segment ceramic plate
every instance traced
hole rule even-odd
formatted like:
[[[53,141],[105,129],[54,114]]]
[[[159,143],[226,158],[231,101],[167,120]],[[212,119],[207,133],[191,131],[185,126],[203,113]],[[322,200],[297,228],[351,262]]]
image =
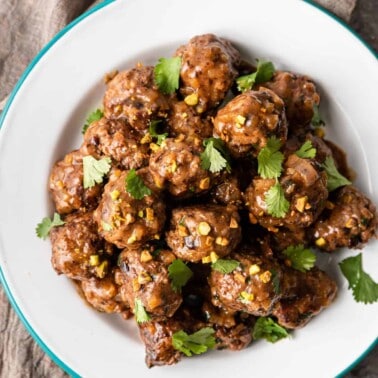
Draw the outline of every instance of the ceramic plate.
[[[338,260],[358,252],[343,251],[333,256],[324,256],[322,263],[330,261],[334,268],[328,269],[340,286],[339,294],[335,303],[303,329],[294,332],[292,337],[273,345],[262,341],[241,352],[212,352],[198,357],[185,359],[175,366],[147,369],[144,363],[144,348],[138,337],[133,321],[124,321],[119,317],[97,313],[83,303],[69,280],[56,275],[50,265],[50,243],[36,238],[34,228],[40,220],[53,212],[46,185],[51,165],[67,152],[79,146],[82,136],[80,131],[88,113],[100,103],[104,88],[102,77],[107,72],[132,66],[139,61],[153,65],[159,57],[170,56],[176,48],[194,35],[211,32],[232,40],[247,58],[269,58],[277,67],[311,75],[318,83],[322,96],[321,112],[327,124],[327,136],[345,147],[352,167],[357,173],[357,185],[378,204],[378,112],[376,92],[378,85],[378,67],[376,58],[354,35],[328,15],[307,2],[293,1],[191,0],[187,2],[172,0],[128,0],[103,3],[59,34],[32,63],[13,93],[3,114],[0,147],[0,259],[2,282],[13,304],[29,330],[56,362],[73,375],[89,377],[113,377],[117,376],[183,378],[199,375],[209,378],[228,376],[241,372],[256,376],[273,377],[301,376],[312,377],[337,375],[357,360],[375,341],[378,328],[378,305],[357,304],[336,266]],[[378,280],[378,244],[372,241],[363,253],[366,270]]]

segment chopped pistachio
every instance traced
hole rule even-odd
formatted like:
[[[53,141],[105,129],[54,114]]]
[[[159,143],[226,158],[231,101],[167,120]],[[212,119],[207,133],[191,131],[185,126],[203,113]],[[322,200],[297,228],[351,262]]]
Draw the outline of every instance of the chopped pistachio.
[[[298,211],[302,213],[304,211],[305,207],[306,203],[307,205],[308,197],[306,196],[305,196],[298,198],[296,201],[295,206]]]
[[[185,97],[184,101],[187,105],[192,106],[194,106],[198,104],[198,95],[195,93],[193,93]]]
[[[150,134],[148,133],[146,134],[141,138],[140,143],[143,144],[151,143],[152,142],[152,138]]]
[[[170,169],[172,173],[176,172],[177,168],[177,163],[174,159],[171,165]]]
[[[267,270],[261,274],[260,275],[259,277],[262,282],[266,284],[266,283],[270,282],[272,274],[269,270]]]
[[[246,118],[245,117],[241,115],[237,115],[236,120],[237,124],[242,125],[244,125],[246,120]]]
[[[198,230],[199,234],[203,236],[207,236],[210,233],[211,229],[210,225],[206,222],[200,222],[198,226]]]
[[[219,258],[219,256],[213,251],[211,252],[210,253],[210,259],[212,263],[215,263]]]
[[[235,275],[234,276],[235,280],[239,282],[240,283],[244,284],[245,282],[245,278],[241,273],[237,272],[233,274]]]
[[[143,262],[148,262],[152,260],[153,258],[153,257],[148,250],[144,250],[141,252],[140,261]]]
[[[91,255],[89,260],[89,264],[92,266],[98,266],[100,262],[99,257],[99,255]]]
[[[140,285],[137,278],[135,278],[132,280],[132,284],[133,290],[134,292],[138,291],[140,289]]]
[[[354,227],[354,225],[355,227],[357,223],[355,219],[353,218],[349,218],[347,222],[345,223],[345,227],[350,229]]]
[[[206,240],[205,241],[205,245],[208,246],[212,246],[213,242],[214,242],[214,238],[210,236],[207,236]]]
[[[112,200],[114,201],[118,199],[120,195],[120,192],[117,190],[113,190],[110,194]]]
[[[138,276],[138,283],[141,285],[145,284],[152,281],[152,277],[146,272],[141,272]]]
[[[203,179],[202,179],[199,184],[199,188],[203,190],[205,190],[209,188],[210,186],[210,178],[208,177]]]
[[[143,210],[139,210],[138,212],[138,216],[141,218],[145,217],[144,216],[144,211]]]
[[[250,275],[254,275],[260,272],[261,269],[260,268],[257,264],[252,264],[254,265],[251,265],[249,269],[249,273]]]
[[[184,237],[188,236],[189,234],[188,230],[187,229],[184,225],[180,225],[179,223],[178,228],[178,230],[179,236]]]
[[[249,302],[254,300],[254,295],[253,293],[249,293],[245,291],[242,291],[240,294],[240,295],[242,299],[243,300]]]
[[[126,225],[133,223],[135,220],[134,216],[132,214],[128,213],[127,213],[125,217],[125,221]]]
[[[154,210],[152,208],[148,207],[144,210],[146,210],[146,220],[149,221],[153,221],[155,217],[154,216]]]
[[[154,143],[150,143],[150,145],[149,145],[151,150],[154,152],[157,152],[160,148],[160,146]]]
[[[227,238],[223,237],[217,237],[215,242],[216,242],[217,245],[223,246],[227,246],[229,244],[229,240]]]
[[[96,274],[100,279],[104,278],[107,273],[109,265],[108,261],[106,260],[104,260],[96,269]]]
[[[202,259],[202,263],[204,264],[211,263],[211,257],[209,256],[204,257]]]
[[[238,222],[232,217],[231,216],[230,224],[230,228],[235,229],[239,227]]]
[[[326,245],[326,240],[322,237],[318,238],[315,242],[315,243],[318,247],[322,247]]]

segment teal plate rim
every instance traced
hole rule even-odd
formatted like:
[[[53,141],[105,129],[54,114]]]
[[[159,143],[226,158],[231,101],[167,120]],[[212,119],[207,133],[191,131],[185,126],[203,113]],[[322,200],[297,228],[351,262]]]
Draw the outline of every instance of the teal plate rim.
[[[25,70],[12,91],[0,116],[0,129],[1,129],[9,109],[14,99],[23,83],[34,67],[52,46],[58,41],[69,31],[84,19],[117,0],[103,0],[103,1],[81,15],[56,34],[49,43],[47,43],[31,62]],[[27,330],[45,353],[61,368],[72,377],[77,378],[81,377],[54,354],[38,335],[28,322],[19,307],[13,296],[0,266],[0,281],[11,304],[16,313]],[[344,27],[368,49],[377,60],[378,55],[367,42],[366,42],[347,24],[332,13],[310,0],[302,0],[307,4],[312,6],[330,17]],[[337,378],[342,377],[363,360],[374,348],[378,343],[378,336],[373,343],[352,363],[336,376]]]

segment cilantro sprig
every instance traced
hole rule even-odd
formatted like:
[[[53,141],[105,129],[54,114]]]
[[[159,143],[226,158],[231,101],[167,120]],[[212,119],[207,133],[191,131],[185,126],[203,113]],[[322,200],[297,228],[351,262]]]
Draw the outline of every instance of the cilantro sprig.
[[[171,281],[171,286],[174,291],[180,293],[183,286],[185,286],[188,281],[193,275],[193,273],[189,267],[180,259],[176,259],[169,265],[168,270],[168,274]]]
[[[160,91],[166,94],[171,94],[175,92],[179,87],[179,82],[181,66],[181,57],[174,57],[172,58],[160,58],[154,69],[154,76],[155,82],[158,87]]]
[[[332,157],[328,156],[327,156],[324,163],[323,164],[323,168],[324,168],[327,175],[327,188],[329,192],[330,192],[342,186],[350,185],[351,183],[350,181],[341,174],[340,174],[335,165],[335,163]]]
[[[282,163],[284,159],[284,155],[279,150],[281,147],[281,141],[274,136],[269,138],[265,147],[261,149],[258,155],[258,173],[262,178],[266,179],[273,178],[277,178],[281,175],[282,169]]]
[[[293,245],[286,248],[282,253],[290,260],[292,268],[293,268],[302,272],[309,270],[314,267],[316,260],[316,255],[309,248],[305,248],[303,244]]]
[[[204,152],[200,154],[201,161],[201,165],[202,169],[206,169],[213,173],[219,172],[223,169],[226,169],[229,173],[231,170],[229,160],[230,160],[228,152],[222,140],[218,138],[208,138],[204,140],[203,144],[205,148]]]
[[[125,188],[128,193],[134,198],[138,200],[140,200],[144,197],[152,194],[152,192],[149,187],[146,186],[142,178],[136,173],[135,169],[131,169],[128,173],[125,180]]]
[[[378,284],[363,270],[362,263],[362,255],[361,253],[356,256],[347,258],[339,263],[340,268],[343,274],[346,278],[348,280],[349,286],[348,288],[352,290],[353,296],[356,302],[361,302],[365,304],[370,304],[378,301]]]
[[[198,355],[206,352],[210,349],[214,348],[216,342],[214,336],[215,332],[213,328],[207,327],[201,329],[195,333],[188,335],[185,331],[181,330],[176,332],[172,335],[172,345],[176,350],[180,351],[189,357],[194,354]]]
[[[48,217],[43,218],[42,220],[37,226],[35,230],[38,237],[43,239],[44,240],[48,237],[50,232],[52,228],[60,226],[65,224],[65,223],[61,218],[59,214],[55,212],[53,216],[53,220]]]
[[[302,145],[295,153],[298,157],[303,158],[315,158],[316,154],[316,148],[314,148],[311,141],[307,140]]]
[[[285,197],[283,189],[278,180],[265,194],[265,201],[267,208],[267,212],[271,215],[278,218],[284,218],[289,209],[290,203]]]
[[[313,110],[313,116],[311,122],[313,126],[317,127],[324,126],[325,124],[325,123],[321,118],[319,111],[319,106],[315,104],[314,103]]]
[[[134,302],[134,314],[137,322],[139,323],[143,323],[147,322],[152,319],[145,309],[142,302],[139,298],[136,298]]]
[[[86,131],[90,125],[92,123],[101,119],[104,115],[101,109],[96,109],[96,110],[89,114],[86,120],[86,122],[83,126],[82,130],[82,134],[85,134]]]
[[[240,264],[241,263],[237,261],[232,259],[218,259],[218,260],[211,264],[211,268],[219,272],[224,274],[228,274],[235,270]]]
[[[243,92],[252,89],[253,85],[265,82],[270,80],[275,72],[275,68],[272,62],[261,59],[262,60],[258,60],[258,64],[257,67],[256,72],[246,75],[237,78],[236,80],[238,91]]]
[[[99,160],[98,160],[93,157],[91,155],[83,157],[83,183],[84,189],[90,188],[97,184],[102,183],[104,177],[109,171],[111,167],[111,160],[109,157],[105,157]]]
[[[151,137],[156,139],[156,144],[160,146],[165,139],[167,138],[168,134],[169,133],[159,133],[159,127],[162,121],[160,120],[152,120],[149,126],[149,130],[148,130]]]
[[[260,317],[256,322],[254,326],[253,333],[253,339],[265,339],[269,342],[274,343],[280,340],[289,336],[287,330],[275,322],[272,318],[268,317]]]

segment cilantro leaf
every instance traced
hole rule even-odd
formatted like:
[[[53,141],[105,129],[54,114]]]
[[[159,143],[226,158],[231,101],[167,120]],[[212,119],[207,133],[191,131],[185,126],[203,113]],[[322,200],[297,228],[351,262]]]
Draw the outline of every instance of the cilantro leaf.
[[[209,349],[214,348],[215,344],[215,339],[214,335],[215,331],[210,327],[206,327],[201,329],[193,334],[188,335],[185,331],[181,330],[173,333],[172,338],[172,345],[176,350],[180,351],[189,357],[193,354],[201,354],[205,352]]]
[[[267,210],[269,214],[274,216],[280,218],[284,217],[289,209],[290,204],[288,200],[284,197],[284,191],[278,181],[265,193],[265,202],[267,206]]]
[[[303,158],[314,158],[316,155],[316,150],[313,146],[311,142],[311,141],[308,140],[303,143],[303,144],[295,153],[298,157]]]
[[[181,57],[174,57],[172,58],[160,58],[154,69],[154,76],[155,82],[161,92],[168,94],[174,93],[179,87],[179,82],[181,66]]]
[[[263,60],[258,60],[258,64],[257,67],[256,72],[246,75],[240,77],[236,79],[237,87],[240,92],[243,92],[252,89],[254,84],[262,83],[270,80],[275,72],[275,68],[272,62],[267,61]]]
[[[280,340],[289,336],[287,330],[275,322],[272,318],[268,317],[260,317],[256,322],[254,326],[253,333],[253,339],[261,339],[263,338],[272,343],[274,343]]]
[[[293,245],[286,248],[283,253],[291,262],[291,266],[295,269],[304,272],[311,269],[315,264],[316,259],[316,255],[309,249],[305,248],[303,244],[300,244],[295,246]]]
[[[90,125],[92,123],[101,119],[104,115],[101,109],[96,109],[96,110],[89,114],[84,125],[82,129],[82,134],[84,134]]]
[[[279,150],[281,146],[281,142],[274,136],[269,138],[265,147],[261,149],[258,155],[258,173],[261,177],[265,179],[272,178],[277,178],[281,175],[282,169],[282,163],[284,159],[284,156]]]
[[[102,183],[104,177],[109,171],[111,167],[111,160],[109,157],[105,157],[99,160],[97,160],[93,157],[91,155],[83,157],[83,183],[84,189],[90,188],[97,184]]]
[[[180,259],[176,259],[169,265],[168,269],[168,273],[170,280],[171,278],[171,283],[172,289],[176,292],[181,292],[182,287],[185,286],[189,279],[192,277],[193,273],[189,267]]]
[[[203,143],[205,147],[204,152],[200,154],[201,162],[201,168],[208,170],[213,173],[218,172],[225,168],[230,173],[229,155],[222,140],[218,138],[206,138]]]
[[[224,274],[228,274],[230,273],[237,268],[240,264],[238,261],[230,259],[218,259],[217,261],[211,264],[212,269]]]
[[[319,106],[315,104],[314,103],[313,110],[313,116],[311,122],[313,126],[318,127],[325,125],[325,122],[321,119],[319,111]]]
[[[141,177],[137,175],[135,169],[131,169],[128,173],[125,180],[126,184],[126,191],[134,198],[138,200],[140,200],[145,196],[151,195],[152,192],[151,192],[150,188],[145,185],[144,182]]]
[[[158,128],[161,122],[161,120],[152,120],[149,126],[149,133],[151,136],[152,137],[157,139],[156,143],[160,146],[165,139],[167,138],[168,134],[168,133],[159,134],[158,132]]]
[[[327,175],[327,188],[329,192],[330,192],[342,186],[349,185],[352,183],[349,180],[339,173],[335,165],[335,163],[332,157],[328,156],[327,156],[324,163],[323,164],[323,168],[324,168]]]
[[[366,304],[370,304],[378,301],[378,284],[363,270],[362,263],[362,255],[361,253],[356,256],[347,258],[339,263],[340,268],[343,274],[347,278],[349,285],[348,289],[352,289],[353,296],[356,302],[362,302]]]
[[[35,230],[38,237],[43,239],[44,240],[47,238],[52,228],[59,226],[66,224],[65,223],[61,218],[59,214],[55,212],[52,220],[48,217],[43,218],[42,220],[37,226]]]
[[[134,307],[134,312],[136,320],[139,323],[143,323],[147,322],[152,319],[146,311],[141,300],[137,298],[135,298]]]

